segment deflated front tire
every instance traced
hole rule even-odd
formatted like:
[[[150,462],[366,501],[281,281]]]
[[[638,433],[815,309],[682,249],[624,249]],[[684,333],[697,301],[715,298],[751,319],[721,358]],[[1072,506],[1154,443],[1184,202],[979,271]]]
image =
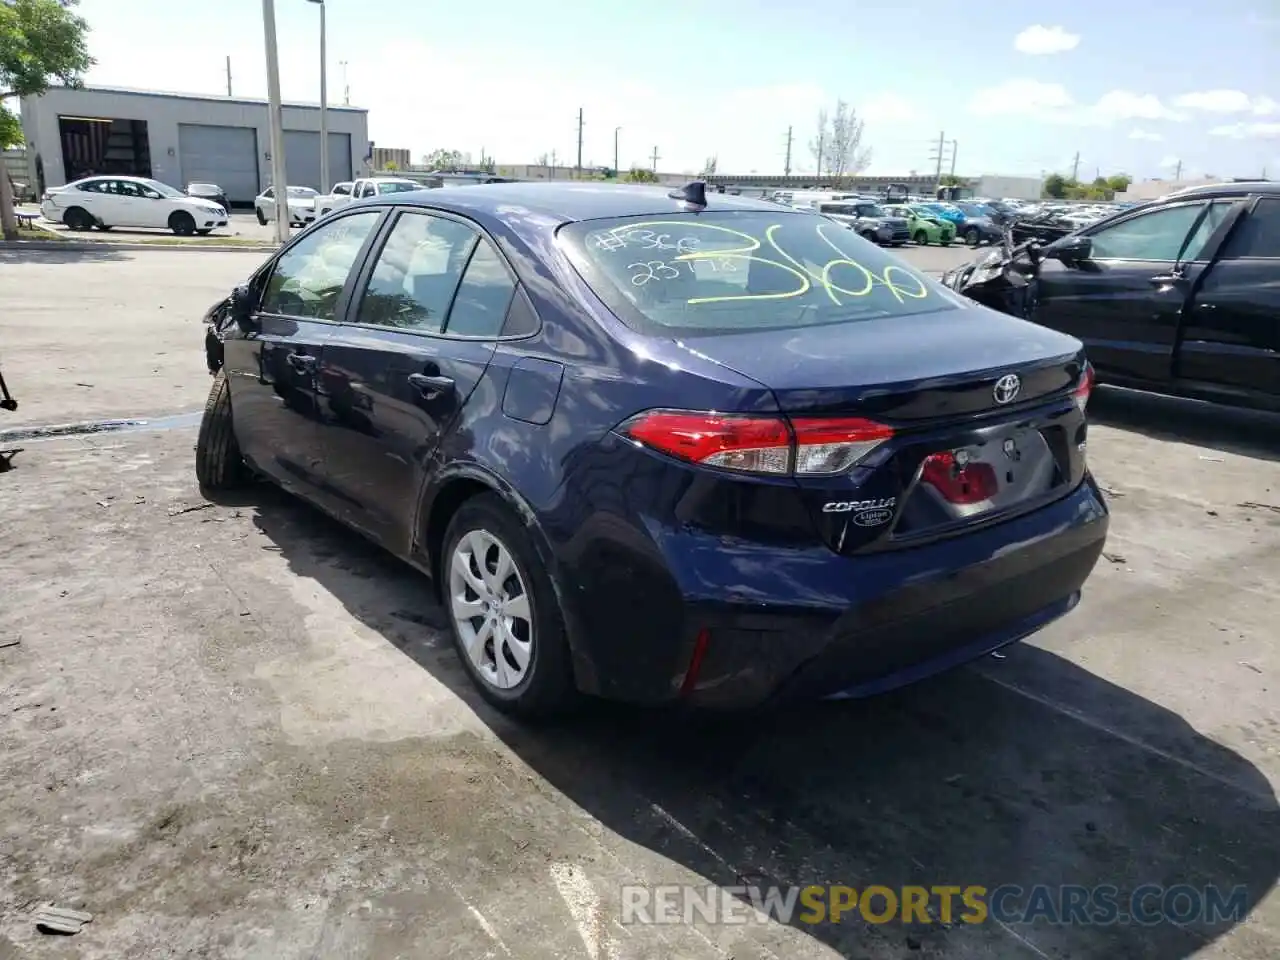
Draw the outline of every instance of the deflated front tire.
[[[234,431],[228,384],[224,371],[217,371],[207,400],[196,444],[196,467],[197,479],[202,490],[213,491],[232,489],[244,483],[247,473]]]

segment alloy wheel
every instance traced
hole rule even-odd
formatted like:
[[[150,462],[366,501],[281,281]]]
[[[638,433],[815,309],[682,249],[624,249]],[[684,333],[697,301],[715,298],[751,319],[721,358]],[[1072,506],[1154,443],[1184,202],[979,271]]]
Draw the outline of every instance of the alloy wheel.
[[[451,615],[466,655],[478,674],[490,685],[505,690],[515,687],[525,679],[532,665],[534,639],[533,616],[525,581],[510,550],[488,530],[476,529],[467,533],[457,542],[450,560],[449,597]]]

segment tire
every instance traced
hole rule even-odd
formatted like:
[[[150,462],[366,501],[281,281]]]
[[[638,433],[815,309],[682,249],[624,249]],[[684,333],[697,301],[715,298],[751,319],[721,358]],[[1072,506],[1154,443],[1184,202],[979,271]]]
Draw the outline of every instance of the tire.
[[[64,213],[63,222],[69,229],[79,231],[92,229],[94,222],[93,217],[81,207],[73,206]]]
[[[914,236],[913,239],[916,244],[923,246],[927,246],[929,241],[926,231],[922,230],[918,230]]]
[[[108,232],[113,229],[112,226],[98,221],[95,225],[99,231],[104,232]]]
[[[541,563],[527,528],[496,494],[485,493],[465,502],[456,512],[447,529],[437,575],[459,656],[470,678],[484,698],[501,712],[528,718],[544,717],[566,712],[577,700],[564,621],[550,576]],[[511,562],[511,572],[494,590],[478,572],[481,559],[491,576],[502,552]],[[507,605],[507,609],[525,612],[504,618],[499,607],[496,621],[487,600],[491,598]],[[492,626],[505,619],[509,622],[505,632],[497,634],[501,648],[493,640]],[[465,605],[474,606],[474,615],[468,619]],[[518,665],[521,652],[526,660],[523,669]],[[469,641],[477,654],[467,653]]]
[[[168,226],[175,235],[184,236],[190,236],[194,234],[196,230],[196,224],[194,218],[188,213],[184,211],[176,211],[169,217]]]
[[[976,228],[971,227],[964,232],[964,239],[966,244],[971,247],[975,247],[979,245],[981,238],[980,231]]]
[[[197,235],[202,236],[207,236],[212,232],[212,228],[202,228],[196,230]]]
[[[206,404],[196,443],[196,474],[201,489],[205,491],[229,490],[243,485],[248,475],[235,435],[230,401],[229,386],[224,371],[219,371],[215,376]]]
[[[260,208],[256,208],[255,211],[257,219],[260,225],[264,226],[268,223],[267,219]]]

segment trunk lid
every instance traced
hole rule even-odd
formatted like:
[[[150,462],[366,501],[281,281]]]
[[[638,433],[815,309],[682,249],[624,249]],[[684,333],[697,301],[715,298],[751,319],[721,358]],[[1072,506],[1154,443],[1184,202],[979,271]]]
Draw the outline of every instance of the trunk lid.
[[[798,428],[812,419],[869,420],[892,427],[894,432],[848,471],[832,475],[796,475],[796,483],[820,537],[831,549],[845,553],[899,548],[954,534],[1033,509],[1066,494],[1084,478],[1084,412],[1073,396],[1086,370],[1081,344],[1074,338],[982,308],[962,307],[906,317],[890,317],[773,332],[734,334],[688,340],[683,345],[772,389],[780,408]]]

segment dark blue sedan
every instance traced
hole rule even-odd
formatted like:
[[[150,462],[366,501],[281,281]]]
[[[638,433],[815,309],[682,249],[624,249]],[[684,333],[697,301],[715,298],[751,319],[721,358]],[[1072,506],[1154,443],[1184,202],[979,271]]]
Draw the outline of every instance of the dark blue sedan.
[[[433,576],[466,670],[491,703],[525,715],[562,709],[580,692],[635,702],[745,707],[823,696],[861,696],[913,681],[1022,639],[1073,608],[1104,544],[1109,512],[1086,466],[1085,408],[1093,378],[1078,340],[967,302],[825,217],[689,187],[511,183],[382,196],[347,206],[297,236],[210,313],[206,349],[214,382],[197,446],[197,476],[206,490],[232,486],[257,473],[295,492]]]

